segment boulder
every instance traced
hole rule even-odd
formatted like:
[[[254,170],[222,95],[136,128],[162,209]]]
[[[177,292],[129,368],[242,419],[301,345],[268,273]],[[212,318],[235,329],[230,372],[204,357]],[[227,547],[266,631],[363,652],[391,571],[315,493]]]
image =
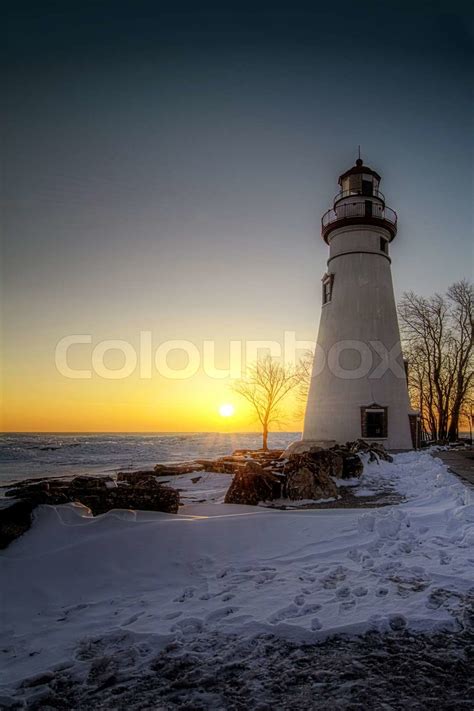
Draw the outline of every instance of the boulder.
[[[359,439],[355,441],[346,443],[346,448],[353,453],[359,452],[368,453],[369,457],[369,461],[377,461],[381,459],[389,462],[393,462],[393,458],[386,450],[383,444],[374,442],[367,442],[364,440]]]
[[[282,494],[282,488],[281,479],[271,472],[263,469],[257,462],[250,460],[235,473],[234,477],[225,497],[225,503],[241,504],[248,505],[256,505],[262,501],[278,499]]]
[[[30,528],[32,520],[32,513],[34,506],[30,501],[19,499],[1,500],[0,507],[0,549],[4,549],[14,540],[23,534]]]
[[[337,448],[333,448],[332,451],[342,457],[342,470],[340,478],[344,479],[359,478],[363,472],[363,463],[359,455],[348,451],[347,449]]]
[[[288,459],[295,454],[302,454],[311,450],[320,449],[328,449],[336,444],[336,440],[312,440],[308,439],[306,440],[298,440],[291,443],[288,446],[281,454],[281,459]]]
[[[342,457],[335,452],[328,450],[313,449],[308,452],[291,455],[284,468],[284,473],[286,477],[286,495],[289,499],[296,500],[308,499],[315,500],[333,498],[338,497],[338,489],[331,477],[341,478],[343,463]]]

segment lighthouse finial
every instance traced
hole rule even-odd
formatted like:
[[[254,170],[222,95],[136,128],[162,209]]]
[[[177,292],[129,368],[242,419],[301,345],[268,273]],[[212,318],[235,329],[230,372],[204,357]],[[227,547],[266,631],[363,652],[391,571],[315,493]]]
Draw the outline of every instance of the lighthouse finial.
[[[361,166],[363,164],[363,160],[361,158],[360,145],[358,145],[358,159],[356,160],[356,164],[357,166]]]

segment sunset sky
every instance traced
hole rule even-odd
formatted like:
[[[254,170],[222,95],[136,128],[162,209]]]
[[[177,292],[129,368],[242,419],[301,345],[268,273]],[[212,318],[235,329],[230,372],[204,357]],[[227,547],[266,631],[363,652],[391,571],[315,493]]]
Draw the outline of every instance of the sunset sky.
[[[246,406],[229,390],[230,378],[215,379],[201,371],[182,381],[156,374],[142,379],[137,371],[125,379],[67,379],[55,368],[55,344],[70,334],[90,335],[92,342],[71,349],[71,367],[90,369],[92,348],[103,340],[122,339],[138,350],[141,331],[151,332],[152,350],[169,340],[188,340],[201,352],[203,340],[215,341],[218,367],[227,367],[229,340],[283,340],[284,331],[294,331],[298,340],[315,340],[319,316],[321,280],[328,251],[320,236],[320,218],[338,190],[337,176],[354,163],[359,143],[365,162],[382,174],[381,189],[399,216],[399,232],[391,251],[396,297],[408,289],[427,295],[473,273],[472,152],[472,25],[465,5],[455,2],[376,2],[354,3],[300,4],[238,5],[194,3],[177,11],[160,11],[160,3],[47,2],[12,4],[6,19],[8,39],[2,49],[4,69],[2,224],[2,431],[250,431],[258,428]],[[235,404],[235,415],[222,418],[218,408],[224,403]],[[301,427],[290,406],[285,429]],[[121,367],[122,359],[109,354],[109,367]],[[168,362],[178,368],[179,356]]]

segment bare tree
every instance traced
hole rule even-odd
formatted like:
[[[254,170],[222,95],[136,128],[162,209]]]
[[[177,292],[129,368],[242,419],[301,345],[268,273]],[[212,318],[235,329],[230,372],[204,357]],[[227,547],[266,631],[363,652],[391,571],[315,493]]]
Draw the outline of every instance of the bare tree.
[[[263,450],[268,450],[268,434],[270,425],[281,417],[281,406],[284,399],[289,393],[300,385],[304,376],[302,366],[293,367],[284,365],[267,356],[248,367],[247,376],[236,382],[233,386],[233,390],[247,400],[252,406],[262,427],[262,446]]]
[[[420,410],[424,427],[435,440],[456,439],[463,405],[470,391],[473,381],[472,357],[473,353],[473,287],[465,280],[450,286],[446,296],[436,294],[429,298],[420,297],[412,292],[404,294],[399,306],[399,313],[405,354],[409,362],[409,387],[413,402]]]
[[[298,384],[295,392],[297,405],[295,416],[299,419],[304,417],[307,402],[313,367],[314,356],[314,352],[308,349],[303,355],[300,360],[298,366],[300,374],[300,381]]]
[[[474,295],[472,286],[464,280],[454,284],[448,289],[447,296],[451,306],[452,319],[454,324],[456,337],[452,348],[453,352],[453,365],[455,372],[455,380],[451,411],[451,418],[448,433],[448,439],[453,440],[458,437],[459,421],[464,404],[469,398],[473,382],[473,365],[472,360],[474,325]]]
[[[472,445],[473,432],[474,416],[474,397],[470,396],[466,398],[461,410],[460,421],[462,420],[465,426],[467,426],[469,433],[469,440]]]

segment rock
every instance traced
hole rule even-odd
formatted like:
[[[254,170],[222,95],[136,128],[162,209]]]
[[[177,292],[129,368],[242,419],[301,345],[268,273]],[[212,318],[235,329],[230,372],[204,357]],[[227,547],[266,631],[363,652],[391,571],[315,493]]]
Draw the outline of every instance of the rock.
[[[203,470],[207,472],[218,473],[234,473],[244,468],[247,462],[243,459],[238,461],[229,461],[223,458],[215,460],[195,460],[201,465]]]
[[[254,459],[258,461],[275,460],[280,458],[284,451],[285,450],[280,449],[274,450],[267,450],[259,449],[261,450],[238,449],[233,452],[231,456],[238,457],[244,457]]]
[[[308,452],[291,455],[284,468],[284,473],[286,477],[286,496],[293,500],[310,499],[315,500],[338,497],[338,489],[331,476],[340,478],[343,466],[343,461],[341,456],[329,450],[312,449]]]
[[[351,453],[362,452],[369,453],[369,461],[377,461],[379,458],[389,462],[393,462],[393,458],[390,454],[389,455],[382,443],[368,442],[360,439],[353,442],[346,443],[346,447]]]
[[[171,476],[195,472],[200,471],[204,468],[200,463],[196,461],[197,462],[187,462],[175,464],[159,464],[155,465],[154,470],[154,474],[160,476]]]
[[[287,459],[294,454],[302,454],[308,451],[316,449],[328,449],[337,443],[333,440],[298,440],[293,442],[282,452],[281,457],[283,459]]]
[[[312,448],[306,455],[318,468],[318,473],[323,473],[336,478],[341,478],[343,470],[343,457],[337,452],[331,450],[315,448]]]
[[[179,491],[158,483],[154,472],[139,472],[137,473],[122,473],[122,477],[116,481],[110,477],[78,476],[71,481],[63,480],[41,480],[34,483],[20,483],[6,492],[5,496],[25,501],[32,507],[42,504],[56,505],[71,502],[78,502],[88,507],[95,516],[116,508],[158,511],[172,513],[177,513],[179,505]]]
[[[34,506],[30,501],[20,499],[10,500],[1,500],[0,507],[0,549],[4,549],[14,540],[23,534],[30,528],[32,520],[32,513]]]
[[[134,486],[121,486],[103,491],[97,491],[82,492],[78,500],[90,509],[93,515],[99,515],[113,509],[130,509],[165,512],[170,513],[177,513],[179,505],[179,492],[175,489],[159,484],[153,479],[138,481]]]
[[[354,454],[345,449],[336,447],[330,450],[341,456],[343,465],[342,468],[342,472],[340,478],[344,479],[359,478],[363,472],[363,462],[358,454]]]
[[[70,489],[75,490],[82,490],[87,489],[102,490],[106,489],[108,484],[115,484],[114,480],[110,477],[84,476],[77,476],[71,481],[69,485]]]
[[[117,472],[117,482],[126,482],[130,484],[134,484],[140,481],[147,481],[151,479],[155,480],[157,473],[153,470],[137,470],[139,471],[123,472]]]
[[[5,492],[5,497],[9,497],[31,501],[35,505],[46,504],[57,505],[65,503],[71,500],[68,496],[67,493],[70,482],[59,480],[52,481],[42,480],[35,483],[30,483],[24,484],[20,482],[15,486]]]
[[[260,501],[273,500],[281,497],[282,491],[282,486],[280,478],[271,472],[264,470],[257,462],[250,460],[245,466],[235,473],[234,477],[225,497],[225,503],[252,505],[257,505]]]

